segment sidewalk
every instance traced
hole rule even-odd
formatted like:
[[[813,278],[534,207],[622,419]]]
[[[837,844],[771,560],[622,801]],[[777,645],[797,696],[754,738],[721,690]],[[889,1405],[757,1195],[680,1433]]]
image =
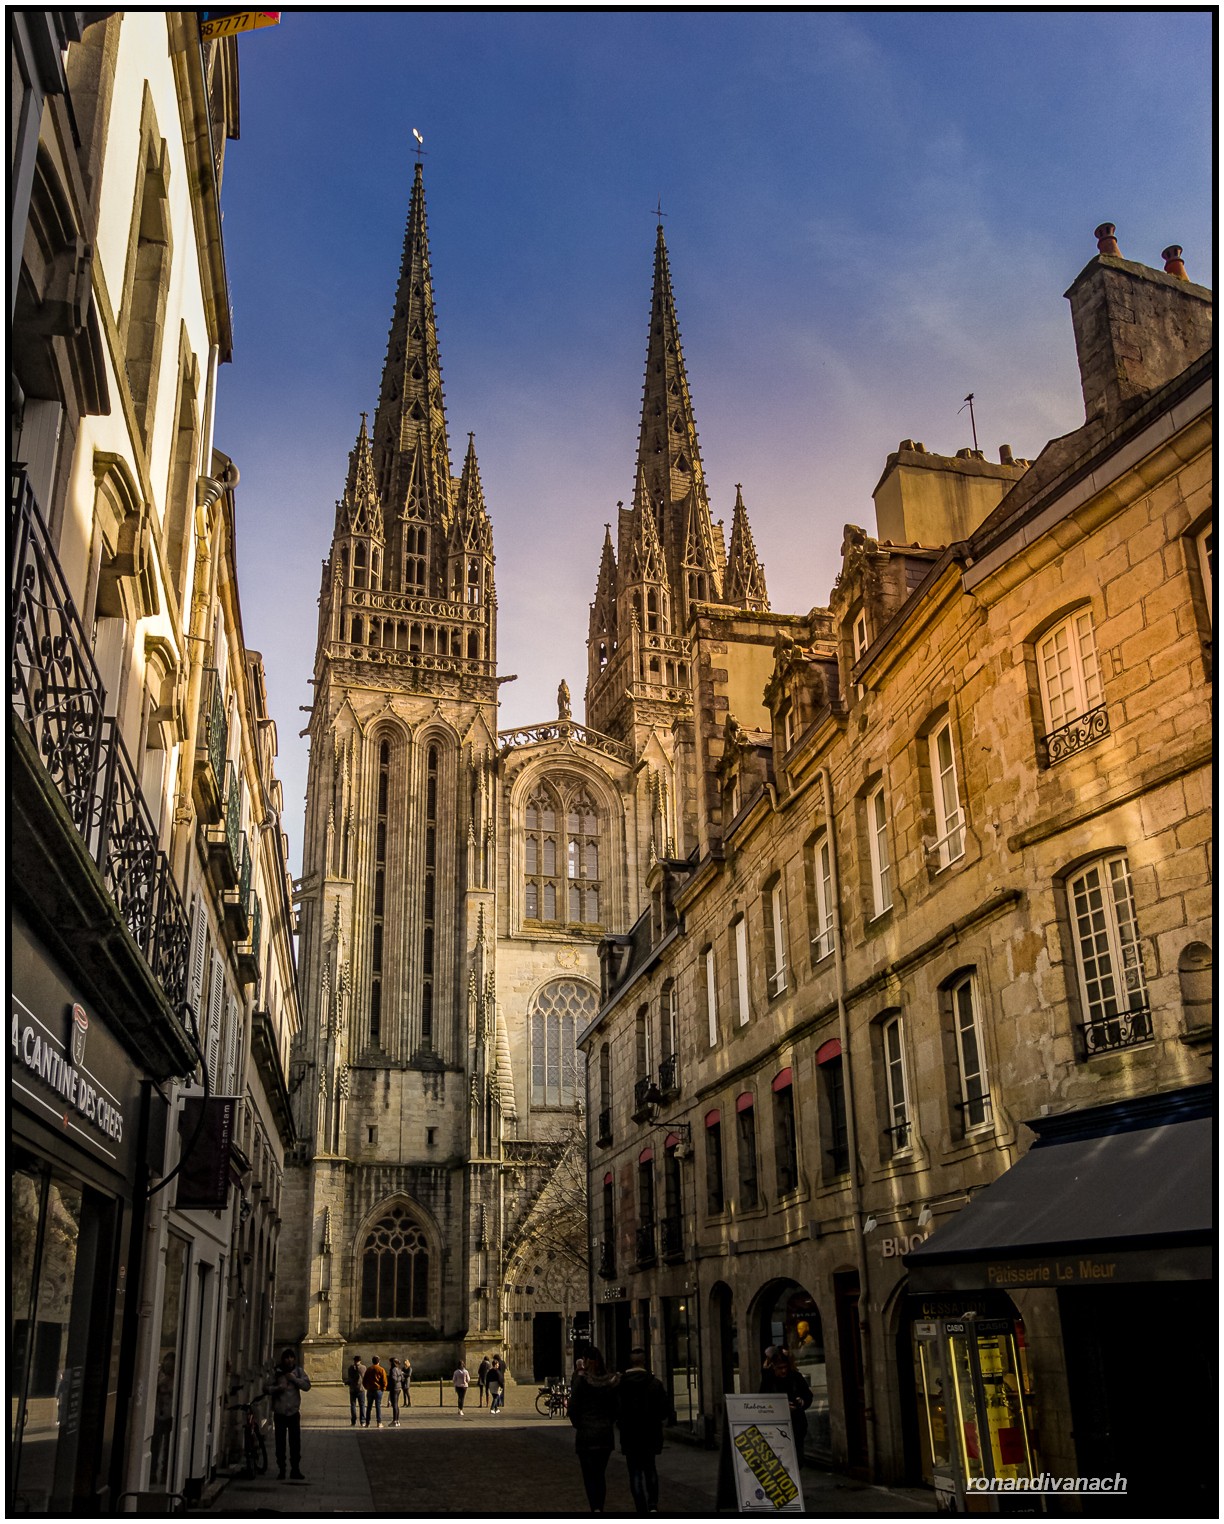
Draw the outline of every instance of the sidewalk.
[[[472,1513],[503,1517],[581,1516],[588,1513],[569,1422],[535,1413],[535,1385],[509,1387],[505,1412],[495,1417],[480,1407],[473,1387],[464,1421],[458,1418],[453,1392],[446,1383],[439,1408],[437,1382],[414,1384],[412,1408],[403,1410],[401,1428],[391,1431],[386,1406],[382,1430],[351,1426],[347,1389],[341,1386],[317,1386],[303,1398],[302,1483],[277,1482],[274,1456],[269,1456],[269,1475],[249,1481],[235,1475],[212,1502],[211,1513],[234,1518],[276,1514],[291,1517],[353,1513],[425,1517]],[[802,1474],[805,1511],[833,1517],[935,1513],[933,1494],[924,1489],[889,1489],[858,1482],[841,1474],[805,1468]],[[715,1514],[719,1452],[684,1443],[668,1443],[658,1461],[662,1516],[697,1518]],[[617,1453],[608,1463],[608,1514],[633,1512],[623,1458]]]

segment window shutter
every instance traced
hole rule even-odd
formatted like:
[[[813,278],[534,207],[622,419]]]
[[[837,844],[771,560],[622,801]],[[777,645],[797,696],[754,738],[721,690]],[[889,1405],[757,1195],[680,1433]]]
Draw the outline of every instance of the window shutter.
[[[205,1051],[210,1090],[217,1094],[222,1022],[224,1015],[224,966],[221,958],[214,954],[212,961],[212,972],[208,1014],[208,1025]]]
[[[193,928],[189,967],[188,998],[195,1016],[197,1027],[201,1024],[204,1014],[201,1008],[204,991],[204,972],[206,964],[207,916],[203,898],[198,893],[193,900]]]

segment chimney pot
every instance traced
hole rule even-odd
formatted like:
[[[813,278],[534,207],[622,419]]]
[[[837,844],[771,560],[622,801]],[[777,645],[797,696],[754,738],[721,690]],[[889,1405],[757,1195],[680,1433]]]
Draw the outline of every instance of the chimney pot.
[[[1161,257],[1165,262],[1164,268],[1166,273],[1178,279],[1189,280],[1182,258],[1182,247],[1177,245],[1171,245],[1162,251]]]
[[[1012,448],[1009,444],[1003,444],[999,446],[999,455],[1000,463],[1004,465],[1011,465],[1015,463]]]
[[[1115,237],[1116,229],[1114,224],[1107,222],[1101,224],[1095,229],[1094,234],[1098,242],[1098,250],[1100,254],[1115,257],[1120,257],[1120,250]]]

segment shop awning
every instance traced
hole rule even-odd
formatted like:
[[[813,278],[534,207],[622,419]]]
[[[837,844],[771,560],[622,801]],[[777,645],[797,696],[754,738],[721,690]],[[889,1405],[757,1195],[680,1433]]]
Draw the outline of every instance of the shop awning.
[[[1208,1278],[1212,1275],[1213,1203],[1213,1128],[1209,1087],[1038,1119],[1028,1124],[1039,1139],[1026,1155],[906,1256],[911,1291],[1049,1289],[1076,1285]]]

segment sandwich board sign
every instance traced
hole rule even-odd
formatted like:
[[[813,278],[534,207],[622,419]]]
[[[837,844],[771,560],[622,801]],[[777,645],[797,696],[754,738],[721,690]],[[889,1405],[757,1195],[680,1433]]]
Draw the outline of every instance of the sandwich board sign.
[[[742,1514],[804,1513],[804,1504],[787,1397],[780,1394],[727,1394],[724,1398],[726,1418],[725,1447],[733,1477],[738,1511]]]

